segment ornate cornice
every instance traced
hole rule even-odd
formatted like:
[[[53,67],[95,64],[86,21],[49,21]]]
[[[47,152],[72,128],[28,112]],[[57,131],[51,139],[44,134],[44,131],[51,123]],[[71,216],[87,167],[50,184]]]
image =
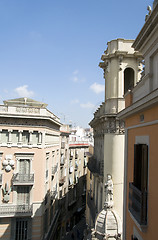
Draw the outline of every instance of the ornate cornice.
[[[99,119],[95,119],[96,121],[95,120],[95,125],[93,125],[94,131],[94,137],[101,137],[105,135],[103,134],[109,133],[124,134],[124,126],[125,128],[124,123],[124,121],[119,119],[118,118],[113,116],[114,117],[101,116],[103,117]]]

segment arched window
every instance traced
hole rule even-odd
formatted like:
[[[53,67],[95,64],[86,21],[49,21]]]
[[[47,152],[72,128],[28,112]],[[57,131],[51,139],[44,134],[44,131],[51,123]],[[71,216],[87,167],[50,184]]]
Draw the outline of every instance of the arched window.
[[[129,90],[131,90],[134,86],[134,70],[131,68],[126,68],[124,72],[124,94]]]

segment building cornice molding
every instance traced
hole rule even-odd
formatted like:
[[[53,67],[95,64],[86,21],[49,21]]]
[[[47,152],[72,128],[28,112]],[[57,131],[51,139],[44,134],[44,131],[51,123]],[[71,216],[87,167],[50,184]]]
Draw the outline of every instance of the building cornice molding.
[[[133,58],[137,57],[139,58],[143,58],[141,53],[136,51],[137,52],[131,53],[126,52],[128,51],[121,51],[117,50],[115,53],[107,54],[103,54],[101,58],[102,61],[104,61],[99,63],[99,67],[104,69],[105,68],[107,67],[107,61],[113,58],[120,57],[120,56],[122,57],[129,58]]]
[[[139,33],[137,37],[132,46],[136,50],[140,50],[145,41],[147,41],[148,35],[149,37],[151,33],[156,26],[158,22],[158,4],[157,4],[150,15],[149,16],[140,32]]]
[[[40,116],[30,115],[32,116],[28,115],[23,115],[9,114],[0,114],[1,119],[2,117],[9,118],[13,118],[24,119],[28,119],[43,120],[47,120],[54,123],[55,124],[59,126],[62,126],[63,124],[59,122],[54,119],[53,119],[48,116],[49,117],[45,116]]]

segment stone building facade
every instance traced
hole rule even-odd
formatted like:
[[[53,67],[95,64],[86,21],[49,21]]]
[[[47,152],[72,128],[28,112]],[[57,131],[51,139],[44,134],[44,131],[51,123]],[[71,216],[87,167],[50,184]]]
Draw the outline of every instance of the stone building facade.
[[[124,164],[124,122],[117,117],[117,114],[125,107],[124,94],[135,86],[141,77],[142,65],[142,55],[137,51],[132,48],[133,40],[117,39],[108,42],[108,46],[101,58],[102,62],[98,65],[104,70],[105,86],[105,100],[100,106],[94,114],[94,117],[90,123],[90,125],[93,129],[94,135],[94,154],[88,163],[88,167],[91,173],[91,183],[87,198],[87,222],[90,228],[95,225],[95,219],[97,215],[103,207],[106,196],[104,193],[104,186],[108,175],[111,175],[113,182],[113,208],[120,217],[121,221],[123,216],[123,186]]]
[[[5,240],[15,239],[22,240],[40,240],[53,240],[70,239],[71,233],[83,235],[83,230],[85,226],[85,222],[81,221],[84,215],[86,202],[86,184],[87,162],[87,152],[89,152],[89,144],[84,142],[69,142],[70,131],[69,126],[65,126],[61,124],[59,118],[49,111],[46,104],[27,98],[22,98],[4,101],[4,105],[0,105],[0,187],[0,239]],[[78,232],[76,226],[77,224],[82,225]]]
[[[0,208],[0,239],[17,239],[21,240],[26,239],[48,239],[48,234],[56,230],[56,223],[59,216],[59,209],[56,201],[58,190],[58,177],[57,166],[60,154],[60,121],[55,115],[46,109],[46,104],[41,103],[27,98],[22,98],[5,101],[0,107],[0,140],[1,167],[0,171],[1,175]]]

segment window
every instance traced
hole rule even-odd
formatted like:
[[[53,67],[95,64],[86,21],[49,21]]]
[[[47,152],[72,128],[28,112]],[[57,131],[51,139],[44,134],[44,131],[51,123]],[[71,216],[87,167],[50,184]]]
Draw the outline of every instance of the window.
[[[60,190],[59,193],[59,198],[62,198],[62,190]]]
[[[9,134],[7,130],[2,130],[1,135],[1,139],[2,143],[7,143],[8,142]]]
[[[17,204],[20,205],[29,205],[30,201],[30,187],[28,186],[18,186],[17,189]]]
[[[37,131],[34,131],[32,134],[32,143],[36,145],[38,144],[39,134]],[[41,144],[41,141],[40,142]]]
[[[11,237],[12,235],[11,239],[16,240],[28,240],[32,239],[31,232],[32,232],[31,229],[31,218],[27,218],[28,217],[24,218],[12,218],[11,223]]]
[[[52,167],[54,165],[55,159],[55,151],[52,151]]]
[[[23,131],[22,134],[22,140],[23,144],[28,144],[29,140],[29,132],[27,131]]]
[[[64,149],[65,147],[65,142],[61,142],[61,149]]]
[[[27,218],[17,218],[15,224],[15,235],[14,233],[15,237],[12,239],[19,240],[27,240],[31,239],[31,230],[30,232],[31,228],[31,220]]]
[[[12,141],[15,145],[16,143],[17,145],[18,141],[19,134],[17,130],[13,130],[12,135]]]
[[[134,70],[131,68],[126,68],[124,72],[124,94],[129,90],[133,89],[134,85]]]
[[[148,146],[145,144],[135,144],[134,147],[134,180],[133,182],[134,186],[138,188],[141,192],[147,191],[148,172]]]
[[[134,147],[134,171],[133,182],[129,183],[129,210],[137,222],[141,225],[147,225],[147,197],[148,177],[148,145],[144,144],[135,144]]]
[[[28,230],[28,224],[27,220],[18,219],[17,221],[16,219],[16,238],[14,239],[19,240],[24,240],[29,238],[27,238],[28,232],[27,234]]]
[[[48,171],[49,167],[49,153],[46,153],[46,174],[45,172],[46,176],[45,174],[46,178],[46,182],[48,180],[48,176],[49,172],[48,174],[49,170]]]
[[[20,159],[19,162],[19,173],[24,175],[25,174],[30,174],[30,160],[28,159]]]

